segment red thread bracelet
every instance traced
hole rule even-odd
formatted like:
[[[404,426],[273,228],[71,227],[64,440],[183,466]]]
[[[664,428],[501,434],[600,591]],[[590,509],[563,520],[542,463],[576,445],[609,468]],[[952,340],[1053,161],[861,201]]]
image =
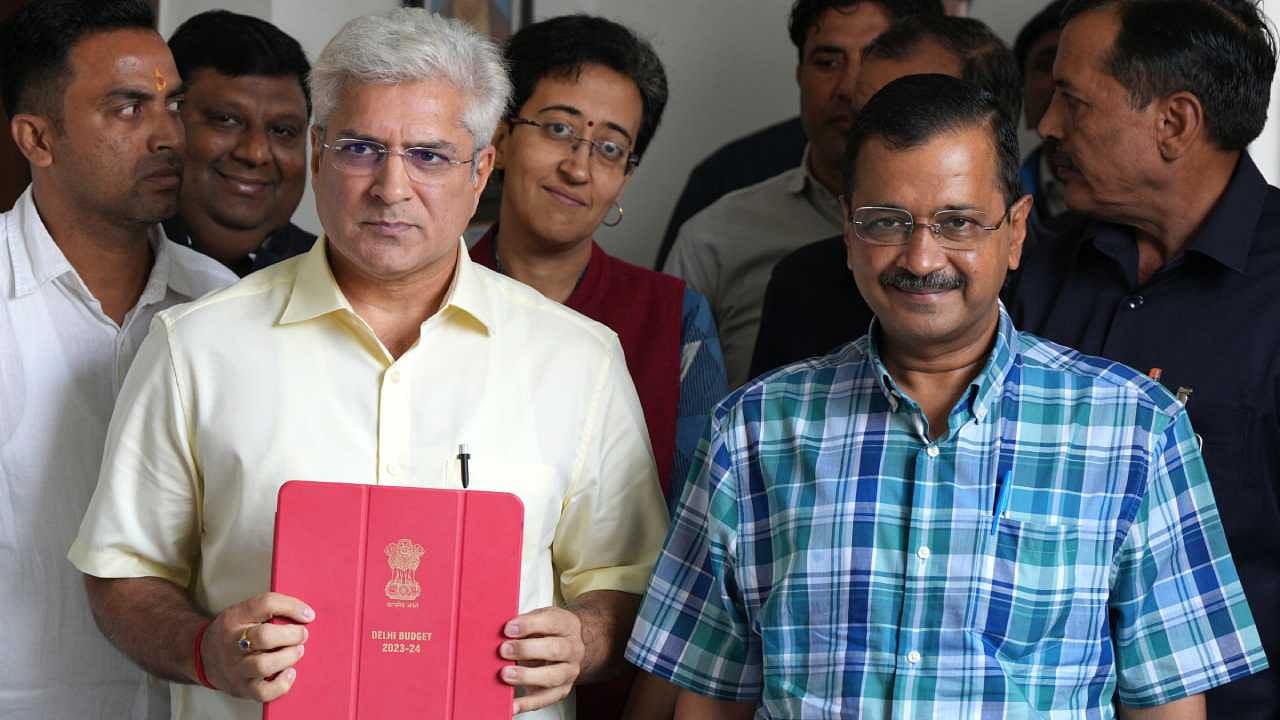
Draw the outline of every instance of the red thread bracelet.
[[[205,672],[204,665],[201,654],[202,641],[205,633],[212,621],[210,620],[203,623],[197,631],[194,641],[194,666],[196,676],[201,685],[209,689],[216,690],[209,680]]]

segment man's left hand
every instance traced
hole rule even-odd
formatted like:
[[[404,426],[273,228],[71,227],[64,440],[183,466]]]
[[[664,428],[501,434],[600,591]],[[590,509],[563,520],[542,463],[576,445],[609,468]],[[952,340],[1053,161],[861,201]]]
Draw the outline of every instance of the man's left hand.
[[[518,616],[509,621],[503,629],[507,639],[500,647],[500,655],[504,658],[516,661],[517,665],[504,668],[501,673],[502,680],[512,686],[525,689],[528,694],[515,700],[513,710],[516,714],[545,707],[563,700],[571,691],[582,669],[585,650],[580,619],[572,612],[558,607],[547,607]]]

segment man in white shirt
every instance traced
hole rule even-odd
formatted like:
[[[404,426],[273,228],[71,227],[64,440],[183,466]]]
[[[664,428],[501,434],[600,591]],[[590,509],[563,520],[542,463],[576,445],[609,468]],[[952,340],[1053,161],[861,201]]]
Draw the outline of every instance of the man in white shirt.
[[[95,487],[111,408],[154,313],[231,283],[235,276],[212,260],[164,241],[156,222],[176,212],[183,134],[176,108],[182,86],[168,50],[144,2],[74,2],[49,0],[28,5],[0,31],[0,73],[11,133],[30,164],[32,182],[11,211],[0,215],[0,578],[0,719],[86,718],[156,720],[168,717],[168,691],[113,648],[93,625],[79,573],[64,557]]]
[[[469,444],[471,489],[512,491],[525,503],[519,615],[507,623],[493,651],[513,662],[500,676],[519,691],[513,710],[533,720],[563,720],[573,685],[603,679],[622,667],[621,649],[668,524],[642,413],[617,337],[610,330],[470,261],[460,239],[494,164],[491,138],[511,90],[496,47],[461,22],[405,8],[350,21],[325,47],[311,75],[316,124],[311,131],[313,184],[324,235],[308,253],[261,270],[228,290],[158,316],[120,395],[107,442],[101,479],[69,557],[86,575],[92,605],[107,636],[145,667],[173,680],[175,718],[251,720],[309,670],[306,625],[319,619],[303,599],[268,592],[277,489],[290,478],[458,489],[457,446]]]

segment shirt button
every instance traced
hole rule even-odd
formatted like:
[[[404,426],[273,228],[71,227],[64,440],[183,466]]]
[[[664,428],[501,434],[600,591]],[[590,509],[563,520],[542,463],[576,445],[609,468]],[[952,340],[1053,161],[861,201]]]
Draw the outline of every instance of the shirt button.
[[[912,650],[907,654],[906,658],[908,663],[913,664],[919,663],[921,659],[921,655],[917,650]]]
[[[389,379],[391,383],[399,383],[401,378],[400,370],[392,370],[389,374]]]
[[[398,474],[400,470],[400,466],[395,463],[387,463],[385,466],[385,470],[388,474],[393,476]]]
[[[1132,295],[1126,299],[1126,304],[1129,309],[1134,310],[1141,308],[1145,301],[1143,295]]]
[[[926,448],[926,454],[931,458],[937,458],[940,452],[939,448],[935,445],[931,445]]]
[[[931,549],[927,546],[922,546],[918,548],[917,553],[916,553],[919,559],[923,560],[927,560],[931,554]]]

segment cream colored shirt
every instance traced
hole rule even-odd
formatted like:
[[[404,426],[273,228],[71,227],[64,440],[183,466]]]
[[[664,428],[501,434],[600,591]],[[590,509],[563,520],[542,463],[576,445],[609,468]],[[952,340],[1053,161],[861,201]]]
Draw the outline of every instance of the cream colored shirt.
[[[213,260],[166,241],[155,227],[149,235],[155,259],[140,298],[118,326],[106,313],[50,235],[28,188],[9,213],[0,214],[0,720],[55,719],[160,720],[169,718],[167,684],[152,680],[104,639],[91,617],[80,573],[65,558],[96,484],[111,411],[128,369],[155,313],[235,282],[235,275]]]
[[[193,589],[195,602],[212,613],[268,589],[277,489],[289,479],[458,488],[457,446],[469,444],[471,488],[515,492],[526,506],[520,608],[526,612],[603,588],[642,594],[668,525],[641,409],[615,333],[526,287],[472,263],[460,242],[456,273],[440,310],[422,324],[419,342],[395,360],[350,305],[333,279],[322,238],[309,253],[260,271],[222,292],[157,317],[123,388],[110,429],[100,482],[69,557],[82,571],[100,577],[156,576]],[[174,718],[257,720],[261,706],[191,685],[174,685]],[[520,717],[554,720],[573,716],[570,702]]]
[[[841,233],[843,220],[839,199],[816,180],[808,170],[809,148],[799,166],[758,183],[729,193],[683,223],[663,271],[681,278],[708,299],[719,331],[729,388],[737,388],[750,379],[749,371],[759,329],[765,292],[775,265],[788,254],[808,244]]]

